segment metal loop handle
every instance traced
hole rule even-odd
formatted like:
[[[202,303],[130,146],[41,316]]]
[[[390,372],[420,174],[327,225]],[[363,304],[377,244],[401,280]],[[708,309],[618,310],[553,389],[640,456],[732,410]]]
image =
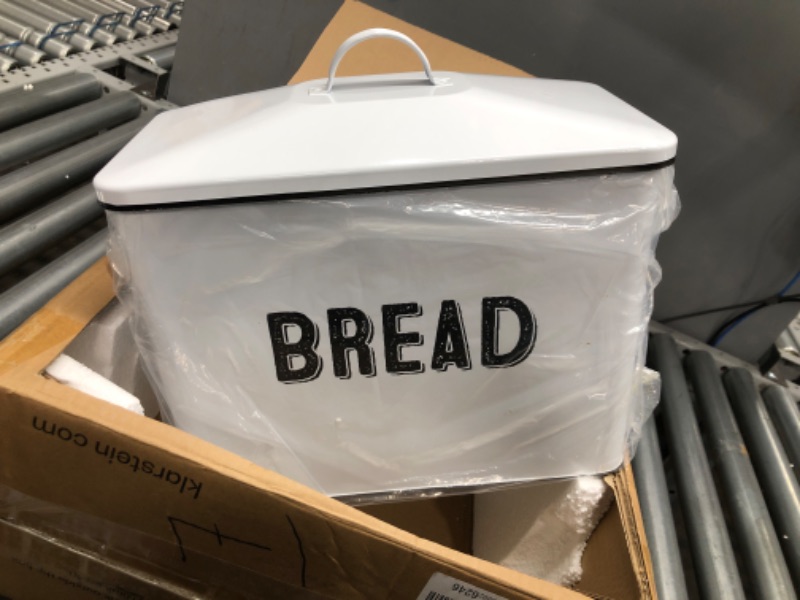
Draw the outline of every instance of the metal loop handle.
[[[324,90],[325,93],[330,93],[333,88],[336,71],[340,62],[348,51],[360,43],[371,39],[382,38],[387,38],[402,42],[411,48],[415,52],[422,63],[425,73],[430,84],[436,85],[428,58],[417,44],[409,37],[397,31],[384,28],[372,28],[358,33],[347,39],[338,49],[330,65],[327,83]]]

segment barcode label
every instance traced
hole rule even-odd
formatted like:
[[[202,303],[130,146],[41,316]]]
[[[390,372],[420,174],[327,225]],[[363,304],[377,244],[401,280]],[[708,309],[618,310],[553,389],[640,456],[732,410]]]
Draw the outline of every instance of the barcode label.
[[[434,573],[418,596],[416,600],[506,600],[508,599],[452,577],[439,573]]]

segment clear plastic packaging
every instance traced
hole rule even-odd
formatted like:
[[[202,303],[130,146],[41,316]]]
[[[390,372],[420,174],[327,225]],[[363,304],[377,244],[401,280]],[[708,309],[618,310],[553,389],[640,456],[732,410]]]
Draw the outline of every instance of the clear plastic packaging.
[[[38,587],[34,590],[25,589],[25,598],[101,598],[111,600],[151,599],[164,600],[199,599],[254,600],[269,597],[291,600],[323,600],[323,596],[229,562],[186,548],[176,540],[168,541],[127,526],[30,496],[0,484],[0,569],[10,563],[47,581],[46,592]],[[23,582],[0,580],[0,598],[5,591],[5,586],[11,584],[13,589]],[[61,597],[56,592],[70,594]]]
[[[111,239],[110,258],[120,299],[131,308],[134,334],[167,419],[177,426],[330,495],[339,496],[466,488],[607,472],[619,467],[653,402],[642,404],[644,350],[653,289],[661,275],[653,255],[657,238],[676,216],[678,207],[671,166],[519,179],[459,186],[410,189],[293,200],[268,200],[157,210],[109,212]]]

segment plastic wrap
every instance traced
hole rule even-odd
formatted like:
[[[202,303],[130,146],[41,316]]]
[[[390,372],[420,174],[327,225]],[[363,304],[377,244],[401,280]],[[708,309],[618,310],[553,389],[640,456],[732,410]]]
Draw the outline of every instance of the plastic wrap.
[[[462,488],[608,472],[620,465],[650,407],[642,404],[642,370],[653,289],[661,275],[653,255],[657,237],[675,218],[678,206],[672,166],[424,189],[399,190],[294,200],[242,202],[161,210],[110,212],[111,260],[119,297],[131,310],[135,337],[162,404],[162,415],[177,426],[322,491],[335,496]]]
[[[24,588],[24,598],[101,598],[110,600],[193,599],[223,599],[250,600],[272,597],[290,600],[322,600],[323,596],[255,572],[228,561],[224,561],[186,549],[178,544],[102,518],[32,497],[0,484],[0,573],[10,573],[9,566],[36,575],[30,581],[45,581],[46,585],[32,589]],[[0,579],[0,598],[8,585],[15,589],[24,583]],[[185,554],[190,560],[181,560]]]

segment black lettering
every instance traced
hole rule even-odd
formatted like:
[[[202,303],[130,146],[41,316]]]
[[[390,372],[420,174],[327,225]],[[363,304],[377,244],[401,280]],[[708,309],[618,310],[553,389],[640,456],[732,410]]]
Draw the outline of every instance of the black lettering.
[[[33,419],[33,428],[42,432],[49,435],[54,435],[56,430],[56,425],[54,424],[49,425],[46,419],[42,419],[41,425],[39,422],[39,418],[34,416]]]
[[[431,368],[436,371],[445,372],[451,364],[458,368],[464,370],[471,370],[471,359],[465,330],[459,304],[453,300],[446,300],[442,302],[431,363]]]
[[[71,430],[65,427],[60,427],[58,430],[57,435],[61,440],[66,441],[70,441],[73,436]]]
[[[146,474],[153,474],[154,466],[154,464],[150,461],[145,460],[142,464],[142,472]]]
[[[124,451],[120,451],[117,455],[117,461],[122,464],[128,464],[130,461],[130,454]]]
[[[323,365],[322,360],[316,352],[319,341],[319,333],[318,328],[306,315],[297,312],[268,313],[267,318],[270,336],[272,343],[276,374],[279,381],[288,384],[306,382],[316,379],[320,375]],[[300,329],[300,339],[292,344],[288,340],[289,329],[294,327]],[[293,368],[293,363],[298,358],[303,359],[303,365],[298,368]]]
[[[177,484],[181,482],[181,475],[174,471],[170,470],[167,472],[166,479],[170,484]]]
[[[408,374],[424,372],[424,365],[419,361],[402,361],[402,347],[407,346],[418,346],[423,344],[423,336],[417,332],[400,332],[400,322],[403,317],[417,317],[423,314],[422,307],[416,303],[402,303],[382,306],[382,313],[386,369],[389,374]]]
[[[133,454],[132,459],[131,467],[134,473],[138,471],[139,467],[140,459],[138,456],[134,455]]]
[[[327,310],[333,370],[336,377],[342,379],[349,379],[351,375],[349,356],[351,350],[355,350],[360,374],[367,377],[375,377],[375,369],[374,350],[369,346],[373,337],[373,324],[369,317],[359,309],[349,307],[331,309]],[[356,331],[348,337],[345,330],[348,323],[352,324]]]
[[[481,357],[482,365],[489,368],[503,368],[513,366],[525,360],[531,353],[535,344],[537,329],[535,318],[527,306],[517,298],[508,296],[504,297],[487,297],[482,300],[482,353]],[[510,351],[502,355],[498,354],[499,348],[500,317],[502,312],[513,312],[519,321],[520,329],[519,338],[514,348]]]
[[[193,499],[197,499],[202,489],[202,482],[199,483],[194,480],[190,478],[184,477],[183,481],[181,485],[180,492],[183,493],[186,488],[187,482],[191,482],[191,486],[188,488],[188,492],[193,492]]]
[[[165,472],[165,467],[161,467],[161,469],[157,472],[153,471],[152,475],[157,478],[162,479],[163,479]]]
[[[75,434],[73,442],[78,446],[83,447],[87,446],[88,442],[88,440],[86,436],[82,434],[78,433],[79,434]]]
[[[110,449],[110,447],[106,444],[103,445],[103,449],[101,451],[101,446],[100,442],[96,442],[95,445],[95,452],[100,455],[107,457]]]

